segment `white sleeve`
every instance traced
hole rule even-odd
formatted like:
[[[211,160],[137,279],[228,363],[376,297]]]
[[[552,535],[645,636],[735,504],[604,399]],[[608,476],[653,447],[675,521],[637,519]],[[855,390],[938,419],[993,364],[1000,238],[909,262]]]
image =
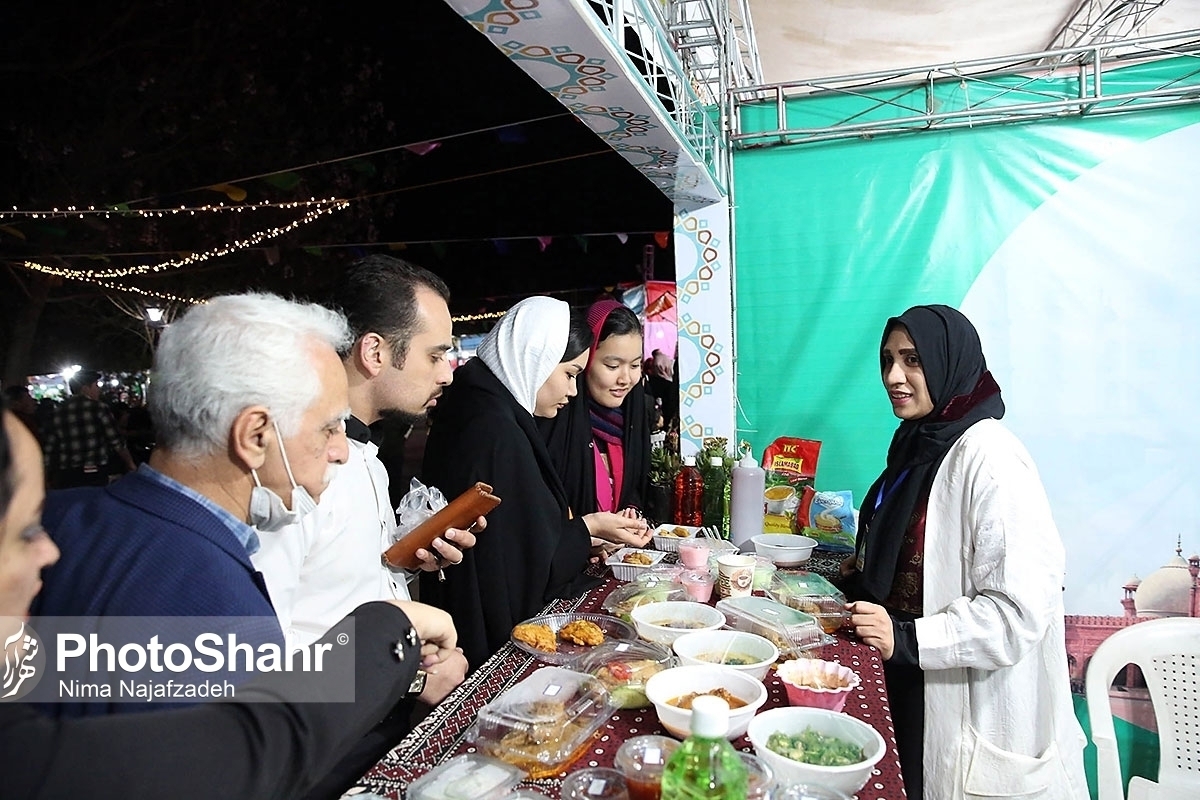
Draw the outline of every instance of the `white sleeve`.
[[[968,588],[965,594],[952,600],[942,611],[915,621],[921,668],[928,670],[964,667],[988,670],[1016,664],[1040,644],[1060,604],[1066,558],[1043,487],[1029,455],[1014,437],[1009,442],[993,440],[959,465],[945,485],[965,494],[961,503],[947,503],[948,508],[961,508],[961,518],[939,519],[938,524],[963,526],[962,535],[945,537],[947,542],[961,542],[962,577]],[[926,574],[926,581],[937,581],[939,576]]]

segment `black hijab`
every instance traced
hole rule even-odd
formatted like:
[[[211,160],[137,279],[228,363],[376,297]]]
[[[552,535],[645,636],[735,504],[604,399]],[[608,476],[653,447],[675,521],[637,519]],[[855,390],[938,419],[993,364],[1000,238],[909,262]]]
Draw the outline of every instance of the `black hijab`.
[[[869,489],[861,507],[858,542],[863,568],[856,585],[861,593],[879,603],[890,595],[901,545],[915,508],[928,493],[942,459],[963,433],[982,418],[1002,418],[1005,410],[998,386],[988,371],[977,332],[969,320],[957,310],[943,305],[916,306],[888,320],[881,342],[881,351],[893,329],[903,325],[916,347],[935,410],[919,420],[903,420],[894,434],[888,451],[886,468]]]

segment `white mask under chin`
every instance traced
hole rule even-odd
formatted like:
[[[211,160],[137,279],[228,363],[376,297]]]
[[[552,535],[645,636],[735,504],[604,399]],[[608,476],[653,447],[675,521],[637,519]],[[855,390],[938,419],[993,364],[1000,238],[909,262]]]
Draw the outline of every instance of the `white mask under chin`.
[[[255,486],[251,492],[249,510],[249,523],[260,531],[273,532],[297,522],[304,516],[316,508],[316,502],[305,487],[299,485],[295,482],[277,424],[273,419],[272,421],[279,444],[280,452],[292,489],[290,510],[285,504],[281,497],[272,490],[262,485],[255,470],[251,471]]]

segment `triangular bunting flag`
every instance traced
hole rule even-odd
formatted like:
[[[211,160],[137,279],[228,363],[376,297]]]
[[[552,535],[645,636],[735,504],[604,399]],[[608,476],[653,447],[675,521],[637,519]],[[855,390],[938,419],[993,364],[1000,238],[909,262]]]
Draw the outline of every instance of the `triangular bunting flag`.
[[[665,249],[668,245],[670,240],[670,232],[656,232],[654,235],[654,239],[659,248]]]
[[[552,242],[552,237],[548,236],[538,236],[537,239],[539,246],[541,252],[544,252],[549,246]]]

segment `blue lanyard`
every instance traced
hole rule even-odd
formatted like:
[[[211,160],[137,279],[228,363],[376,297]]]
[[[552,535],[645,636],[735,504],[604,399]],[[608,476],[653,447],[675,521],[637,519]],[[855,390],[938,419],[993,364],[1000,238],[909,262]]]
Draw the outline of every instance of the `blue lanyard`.
[[[910,470],[906,467],[896,478],[890,485],[886,481],[881,487],[880,491],[877,495],[874,508],[877,511],[880,506],[893,491],[901,484]]]

